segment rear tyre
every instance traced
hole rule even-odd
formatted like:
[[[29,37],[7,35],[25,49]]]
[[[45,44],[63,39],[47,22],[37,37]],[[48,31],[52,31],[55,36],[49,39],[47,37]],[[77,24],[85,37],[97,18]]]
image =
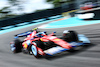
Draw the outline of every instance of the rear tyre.
[[[21,52],[22,48],[21,41],[18,39],[14,40],[14,42],[15,43],[11,44],[11,49],[13,53],[16,53]]]

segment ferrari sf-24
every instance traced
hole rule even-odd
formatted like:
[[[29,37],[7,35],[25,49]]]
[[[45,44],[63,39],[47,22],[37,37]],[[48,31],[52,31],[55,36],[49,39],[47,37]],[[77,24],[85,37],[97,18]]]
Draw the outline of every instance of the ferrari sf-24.
[[[77,34],[77,33],[76,31],[66,30],[63,32],[63,36],[62,37],[58,37],[54,34],[57,32],[52,32],[51,34],[47,34],[47,32],[38,32],[36,27],[33,31],[30,31],[15,35],[14,40],[15,41],[10,42],[11,50],[13,53],[24,52],[24,53],[28,53],[32,55],[34,55],[34,57],[39,58],[41,56],[48,56],[46,55],[52,56],[56,54],[60,53],[64,51],[68,51],[72,50],[77,47],[80,46],[87,44],[91,43],[90,42],[89,40],[85,35],[81,34]],[[21,37],[25,37],[23,40],[22,42],[19,38]]]

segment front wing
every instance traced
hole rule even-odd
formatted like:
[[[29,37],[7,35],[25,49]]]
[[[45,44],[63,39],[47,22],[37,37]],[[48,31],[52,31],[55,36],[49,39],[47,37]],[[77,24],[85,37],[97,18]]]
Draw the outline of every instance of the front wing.
[[[59,46],[55,46],[57,47],[54,47],[44,51],[44,53],[46,53],[48,55],[52,55],[65,51],[69,50],[70,49],[66,49]]]

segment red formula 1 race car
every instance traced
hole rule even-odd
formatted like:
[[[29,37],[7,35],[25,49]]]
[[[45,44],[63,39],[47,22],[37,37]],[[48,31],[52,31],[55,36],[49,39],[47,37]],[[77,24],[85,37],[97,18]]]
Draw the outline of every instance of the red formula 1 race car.
[[[64,51],[68,51],[70,50],[74,48],[72,47],[78,47],[76,46],[84,45],[86,43],[90,43],[90,41],[83,35],[78,35],[73,31],[66,31],[68,32],[64,31],[63,33],[64,33],[64,37],[58,38],[59,37],[55,36],[55,32],[52,33],[47,35],[46,32],[37,32],[36,28],[33,32],[27,32],[16,35],[15,39],[14,41],[10,43],[12,52],[16,53],[21,51],[25,53],[28,53],[33,55],[37,58],[40,56],[48,56],[46,55],[53,56],[53,55]],[[22,37],[23,36],[28,36],[23,40],[25,41],[21,41],[17,38],[19,37]],[[67,34],[66,36],[65,34],[66,32]],[[67,37],[68,36],[70,37]]]

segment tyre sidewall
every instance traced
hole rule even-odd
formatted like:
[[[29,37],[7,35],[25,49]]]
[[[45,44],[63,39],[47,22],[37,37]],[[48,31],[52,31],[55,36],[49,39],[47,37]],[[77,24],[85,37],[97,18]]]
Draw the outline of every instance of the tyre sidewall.
[[[31,45],[31,49],[32,53],[34,56],[34,57],[38,58],[39,57],[38,50],[36,45]],[[36,44],[35,41],[34,43]]]

